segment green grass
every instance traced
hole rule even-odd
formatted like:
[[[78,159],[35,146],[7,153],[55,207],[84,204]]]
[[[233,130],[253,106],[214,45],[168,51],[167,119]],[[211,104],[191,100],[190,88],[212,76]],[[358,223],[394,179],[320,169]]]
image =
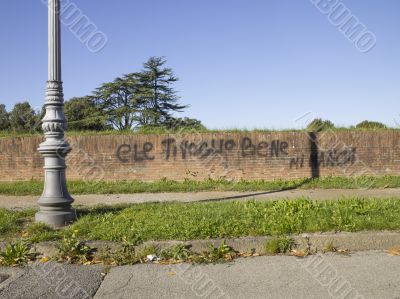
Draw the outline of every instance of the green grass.
[[[216,181],[210,179],[202,181],[185,180],[180,182],[163,179],[155,182],[127,181],[103,182],[68,181],[68,187],[71,194],[121,194],[144,193],[179,192],[223,191],[237,191],[241,192],[264,191],[284,190],[300,188],[305,189],[321,188],[322,189],[330,189],[387,188],[400,188],[400,176],[385,176],[377,177],[364,176],[360,177],[330,177],[314,179],[281,180],[269,181],[262,180],[248,181],[243,180],[236,182],[221,179]],[[18,182],[0,182],[0,195],[20,196],[29,195],[39,196],[43,189],[43,182],[39,181],[22,181]]]
[[[136,244],[150,240],[186,240],[252,236],[280,236],[310,232],[360,231],[367,230],[400,230],[400,198],[374,199],[351,198],[332,201],[316,201],[303,198],[293,200],[286,200],[262,202],[258,201],[217,202],[195,203],[157,203],[88,208],[78,210],[79,219],[70,227],[56,231],[33,223],[33,210],[23,212],[0,210],[0,225],[1,237],[14,234],[17,238],[22,235],[32,242],[56,239],[60,239],[64,234],[79,230],[79,236],[85,240],[103,240],[125,242]],[[46,232],[46,238],[40,237]],[[37,226],[30,230],[31,225]]]
[[[294,129],[290,128],[284,129],[258,128],[260,129],[233,128],[221,129],[185,129],[178,131],[171,131],[167,129],[159,128],[148,128],[135,131],[118,131],[114,130],[104,131],[66,131],[67,136],[87,136],[110,135],[142,135],[183,133],[187,134],[188,133],[262,133],[285,132],[306,132],[306,129]],[[43,134],[35,131],[29,132],[3,131],[0,130],[0,138],[14,137],[21,137],[42,136]],[[337,127],[330,130],[337,132],[338,131],[399,131],[399,128],[385,128],[367,129],[351,127]]]
[[[290,252],[295,245],[294,240],[286,236],[282,236],[284,237],[275,237],[269,240],[265,243],[265,251],[269,254],[274,254],[285,253]]]
[[[87,214],[72,226],[77,229],[87,238],[115,241],[128,240],[132,242],[152,240],[183,240],[234,237],[294,234],[308,232],[379,230],[394,230],[400,228],[400,199],[372,200],[366,200],[354,198],[348,200],[328,201],[314,201],[302,198],[297,200],[287,200],[272,202],[265,202],[247,201],[243,202],[181,203],[142,204],[129,207],[120,211],[107,212],[103,210],[100,214],[96,212]]]
[[[13,211],[1,208],[0,209],[0,237],[3,239],[8,237],[11,235],[20,233],[25,223],[30,221],[33,217],[35,212],[33,209],[24,210],[20,211]]]

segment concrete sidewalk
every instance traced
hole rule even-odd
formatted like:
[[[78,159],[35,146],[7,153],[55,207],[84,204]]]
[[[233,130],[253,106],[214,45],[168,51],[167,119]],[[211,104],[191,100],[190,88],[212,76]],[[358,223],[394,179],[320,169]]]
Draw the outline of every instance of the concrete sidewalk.
[[[22,299],[92,298],[103,299],[158,298],[294,298],[355,298],[399,298],[400,290],[400,257],[393,257],[384,252],[371,251],[351,254],[350,256],[337,254],[318,255],[301,258],[286,256],[275,256],[240,259],[228,264],[194,266],[187,264],[165,265],[147,264],[112,268],[103,281],[101,278],[102,266],[70,266],[51,263],[20,269],[0,268],[0,275],[10,275],[12,277],[0,283],[0,298],[5,299],[18,298]]]
[[[49,262],[44,264],[38,263],[22,268],[8,268],[0,267],[0,277],[3,277],[3,281],[0,280],[0,299],[48,299],[69,298],[71,299],[92,298],[100,286],[103,280],[102,274],[103,266],[93,266],[63,265],[53,262]]]
[[[91,206],[100,204],[104,204],[108,205],[126,203],[163,202],[171,202],[175,201],[180,202],[212,201],[245,200],[253,199],[260,200],[269,200],[291,198],[305,197],[319,200],[336,199],[353,196],[385,198],[386,197],[400,196],[400,189],[373,189],[369,190],[349,189],[313,189],[307,190],[297,189],[295,190],[277,191],[243,192],[209,192],[187,193],[148,193],[132,194],[110,195],[79,195],[73,196],[75,199],[75,205],[80,205]],[[36,207],[39,196],[8,196],[0,195],[0,207],[5,208],[19,208]]]
[[[312,256],[303,259],[299,258],[284,256],[265,257],[241,259],[229,264],[200,266],[178,265],[163,266],[151,265],[139,265],[135,267],[122,267],[112,269],[103,282],[95,297],[99,299],[160,298],[277,298],[344,298],[348,299],[375,298],[399,298],[400,290],[400,257],[392,257],[385,253],[379,252],[354,253],[351,257],[335,254]]]

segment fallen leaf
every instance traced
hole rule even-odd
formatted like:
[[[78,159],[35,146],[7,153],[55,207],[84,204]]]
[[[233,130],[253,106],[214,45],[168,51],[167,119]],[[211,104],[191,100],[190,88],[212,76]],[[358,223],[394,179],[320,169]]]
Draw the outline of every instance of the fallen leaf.
[[[45,263],[49,261],[49,258],[47,257],[43,257],[38,261],[41,263]]]
[[[176,274],[176,272],[168,272],[167,275],[170,276],[175,276]]]
[[[390,256],[400,256],[400,248],[391,248],[388,250],[387,251]]]
[[[289,255],[291,256],[300,257],[304,257],[308,255],[308,251],[306,250],[292,250]]]
[[[350,252],[350,250],[348,249],[337,249],[337,251],[336,252],[340,254],[349,254]]]

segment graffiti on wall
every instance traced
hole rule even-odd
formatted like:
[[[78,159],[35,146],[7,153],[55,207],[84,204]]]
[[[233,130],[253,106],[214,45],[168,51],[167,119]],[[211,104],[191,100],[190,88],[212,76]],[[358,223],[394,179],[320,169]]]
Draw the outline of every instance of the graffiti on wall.
[[[161,152],[156,153],[154,144],[150,142],[146,142],[142,144],[122,144],[117,147],[116,152],[117,159],[122,163],[128,163],[132,164],[161,159],[166,161],[177,160],[186,160],[195,158],[204,160],[214,156],[232,157],[242,159],[276,159],[287,160],[289,164],[290,169],[299,169],[305,167],[340,167],[352,165],[356,162],[356,149],[352,148],[332,149],[324,151],[315,151],[311,148],[308,154],[304,148],[305,152],[300,155],[290,156],[290,147],[289,142],[277,139],[269,141],[255,141],[249,137],[245,137],[238,141],[231,139],[213,139],[205,141],[196,142],[187,140],[178,140],[174,138],[168,138],[161,141],[160,147],[162,148]]]
[[[180,142],[173,138],[166,139],[161,142],[162,148],[162,158],[166,160],[177,159],[185,160],[195,157],[200,159],[204,159],[214,155],[220,155],[232,153],[238,153],[242,157],[259,157],[264,158],[285,157],[289,155],[288,150],[289,145],[286,141],[274,140],[269,143],[264,141],[262,142],[255,142],[251,139],[247,137],[242,139],[239,143],[231,139],[213,139],[209,141],[193,142],[185,140]],[[118,160],[123,163],[147,161],[151,161],[155,159],[153,151],[155,147],[152,143],[147,142],[140,146],[137,144],[132,145],[128,144],[123,144],[118,147],[116,152]]]
[[[271,143],[265,142],[254,143],[251,139],[246,137],[242,139],[239,143],[231,139],[213,139],[210,141],[202,141],[198,143],[194,142],[186,141],[177,142],[174,138],[167,139],[162,141],[164,156],[166,160],[173,158],[175,159],[179,157],[184,160],[189,158],[196,157],[203,159],[215,155],[220,155],[238,152],[243,157],[272,157],[287,156],[288,143],[277,140],[272,141]]]
[[[310,153],[307,160],[308,162],[307,166],[313,168],[318,168],[341,167],[350,166],[355,164],[357,160],[356,149],[354,148],[346,148],[339,150],[331,150],[323,151],[316,153]],[[299,169],[305,167],[306,155],[304,154],[296,157],[290,158],[290,169]]]

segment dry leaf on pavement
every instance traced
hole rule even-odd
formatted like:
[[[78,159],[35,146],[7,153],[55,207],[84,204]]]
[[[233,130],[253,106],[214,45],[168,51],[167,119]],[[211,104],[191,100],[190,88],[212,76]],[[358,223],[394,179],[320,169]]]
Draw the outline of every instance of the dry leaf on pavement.
[[[400,248],[391,248],[388,250],[387,251],[390,256],[400,256]]]
[[[293,250],[290,252],[290,256],[300,257],[304,257],[308,255],[308,251],[306,250]]]

